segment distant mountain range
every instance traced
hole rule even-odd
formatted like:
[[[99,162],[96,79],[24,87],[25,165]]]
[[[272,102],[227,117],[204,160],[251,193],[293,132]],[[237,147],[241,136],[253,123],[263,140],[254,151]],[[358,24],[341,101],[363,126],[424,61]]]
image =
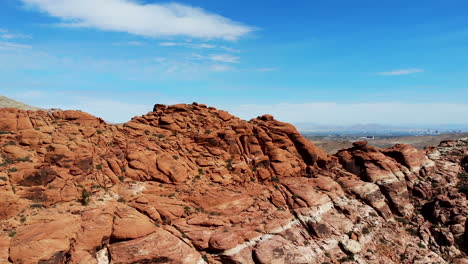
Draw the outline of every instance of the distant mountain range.
[[[323,125],[311,123],[295,123],[294,125],[303,133],[329,133],[333,134],[342,133],[396,133],[423,134],[432,134],[460,132],[468,132],[468,124],[451,124],[431,125],[423,126],[419,125],[411,126],[397,126],[377,124],[359,124],[344,126]]]
[[[0,95],[0,108],[15,108],[25,110],[40,110],[41,108],[36,107],[25,104],[14,100],[7,97],[3,96]]]

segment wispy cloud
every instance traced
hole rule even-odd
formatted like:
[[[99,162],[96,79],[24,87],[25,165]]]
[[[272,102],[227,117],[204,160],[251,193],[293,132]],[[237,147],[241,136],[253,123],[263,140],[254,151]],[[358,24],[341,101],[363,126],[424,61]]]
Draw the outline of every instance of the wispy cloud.
[[[125,42],[119,42],[113,43],[113,45],[118,46],[142,46],[147,44],[145,42],[137,41],[127,41]]]
[[[231,63],[239,63],[240,58],[236,56],[233,56],[229,54],[214,54],[207,57],[211,60],[220,62]]]
[[[255,71],[263,72],[267,72],[278,71],[278,68],[258,68],[254,70],[257,70]]]
[[[2,28],[0,28],[0,39],[8,40],[15,39],[29,39],[32,37],[29,35],[13,33],[6,29]]]
[[[240,50],[224,46],[223,46],[218,47],[226,51],[234,53],[239,53],[242,51]]]
[[[145,4],[140,1],[128,0],[107,0],[103,1],[89,0],[20,0],[24,3],[39,10],[62,20],[61,26],[70,27],[78,27],[95,28],[100,30],[111,31],[125,32],[136,35],[150,37],[173,36],[184,36],[196,38],[212,38],[228,40],[235,40],[253,31],[255,29],[216,14],[211,13],[200,8],[194,7],[187,5],[175,3],[159,4]]]
[[[15,43],[9,42],[4,42],[0,41],[0,49],[30,49],[33,47],[29,45]]]
[[[210,70],[216,72],[225,72],[233,70],[231,66],[223,64],[215,64],[211,66],[210,65]]]
[[[205,60],[217,62],[228,63],[239,63],[240,61],[240,57],[231,55],[232,54],[215,54],[207,55],[207,56],[196,53],[192,53],[192,58],[196,60]]]
[[[418,73],[425,72],[423,71],[425,70],[416,68],[413,68],[409,69],[404,69],[396,70],[385,72],[380,72],[375,75],[386,76],[393,76],[406,75]]]
[[[205,43],[201,43],[181,42],[162,42],[158,45],[165,47],[174,47],[179,46],[192,48],[201,49],[213,49],[217,48],[222,49],[226,49],[226,47],[222,46],[218,46],[213,44]]]

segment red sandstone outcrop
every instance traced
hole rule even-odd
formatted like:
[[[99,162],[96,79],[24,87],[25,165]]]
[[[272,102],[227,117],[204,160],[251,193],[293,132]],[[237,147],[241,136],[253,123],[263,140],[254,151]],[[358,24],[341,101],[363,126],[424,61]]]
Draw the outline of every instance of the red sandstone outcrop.
[[[389,149],[377,149],[364,142],[355,143],[353,148],[341,151],[335,156],[329,156],[303,137],[292,125],[277,121],[269,114],[247,122],[211,107],[195,103],[191,105],[156,105],[153,112],[137,117],[122,125],[109,125],[100,119],[79,111],[26,111],[0,108],[0,263],[264,263],[334,263],[347,261],[361,263],[448,263],[462,260],[465,254],[467,204],[465,194],[459,191],[460,158],[467,154],[468,142],[463,141],[419,151],[409,146],[399,145]]]

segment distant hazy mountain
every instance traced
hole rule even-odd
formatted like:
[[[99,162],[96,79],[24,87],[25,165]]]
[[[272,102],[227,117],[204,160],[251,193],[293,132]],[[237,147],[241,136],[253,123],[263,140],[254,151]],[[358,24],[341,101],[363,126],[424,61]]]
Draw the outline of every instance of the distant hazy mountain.
[[[367,132],[371,133],[380,132],[410,132],[419,133],[423,132],[432,134],[433,133],[462,132],[468,131],[468,125],[464,124],[449,124],[431,125],[423,126],[419,125],[411,126],[397,126],[377,124],[358,124],[346,126],[332,125],[324,125],[309,123],[295,123],[296,127],[303,133],[309,133],[320,132],[324,133],[328,132],[332,133],[351,132]]]
[[[15,108],[25,110],[40,110],[40,108],[34,107],[14,100],[4,96],[0,96],[0,108]]]

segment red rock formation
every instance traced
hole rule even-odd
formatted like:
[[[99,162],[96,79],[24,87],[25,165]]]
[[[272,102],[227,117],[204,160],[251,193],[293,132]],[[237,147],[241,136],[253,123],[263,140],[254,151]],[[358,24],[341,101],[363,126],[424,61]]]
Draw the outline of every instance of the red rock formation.
[[[153,112],[137,117],[122,125],[108,125],[100,119],[79,111],[24,111],[12,109],[0,109],[0,225],[0,263],[212,263],[320,263],[350,260],[360,263],[446,263],[465,256],[462,245],[466,224],[466,197],[455,188],[460,167],[458,158],[449,151],[466,152],[467,142],[420,151],[402,144],[382,151],[362,142],[356,143],[353,148],[339,152],[336,157],[328,156],[303,137],[292,125],[280,122],[268,115],[246,122],[223,111],[195,103],[191,105],[155,105]]]

